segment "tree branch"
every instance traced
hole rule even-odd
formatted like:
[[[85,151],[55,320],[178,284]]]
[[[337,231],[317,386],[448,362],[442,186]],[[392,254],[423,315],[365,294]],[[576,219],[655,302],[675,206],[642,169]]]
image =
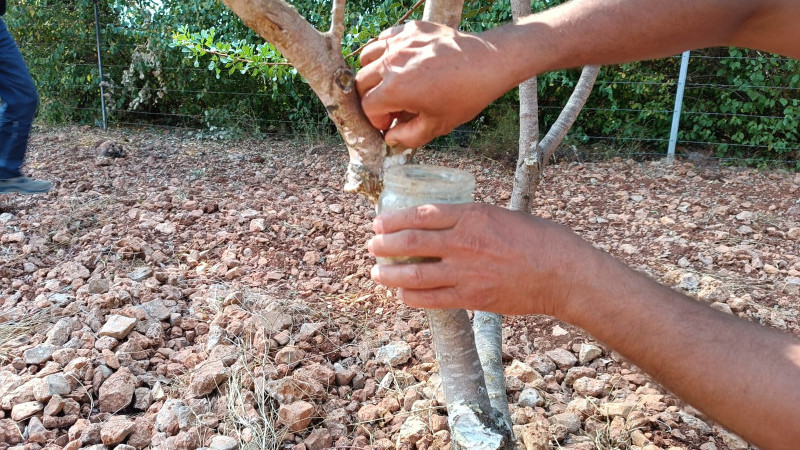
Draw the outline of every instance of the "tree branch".
[[[587,100],[591,92],[599,72],[600,66],[585,66],[573,92],[569,98],[568,102],[551,128],[541,141],[539,145],[540,151],[543,155],[543,161],[547,162],[552,156],[557,147],[563,140],[567,133],[574,123]]]
[[[333,40],[341,46],[342,41],[345,28],[345,18],[346,0],[334,0],[333,2],[331,15],[332,15],[330,31],[328,33]]]

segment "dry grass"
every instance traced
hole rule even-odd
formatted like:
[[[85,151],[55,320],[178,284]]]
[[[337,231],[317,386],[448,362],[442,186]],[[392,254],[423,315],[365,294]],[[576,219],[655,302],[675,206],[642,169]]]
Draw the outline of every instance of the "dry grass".
[[[255,347],[252,338],[246,337],[233,342],[244,356],[234,365],[227,383],[227,410],[228,414],[225,420],[226,425],[237,437],[243,450],[278,450],[285,436],[286,431],[279,428],[276,423],[278,415],[271,398],[268,395],[266,389],[256,389],[252,391],[246,388],[249,381],[263,379],[265,384],[264,368],[272,367],[273,363],[269,356],[269,349],[259,349]],[[255,404],[253,409],[256,413],[255,417],[246,410],[246,405],[250,402],[246,396],[249,391],[255,395]]]
[[[17,347],[25,342],[18,342],[38,331],[43,325],[51,322],[55,316],[51,306],[26,314],[16,320],[8,320],[4,322],[0,322],[0,364],[4,364],[11,360],[11,352]]]

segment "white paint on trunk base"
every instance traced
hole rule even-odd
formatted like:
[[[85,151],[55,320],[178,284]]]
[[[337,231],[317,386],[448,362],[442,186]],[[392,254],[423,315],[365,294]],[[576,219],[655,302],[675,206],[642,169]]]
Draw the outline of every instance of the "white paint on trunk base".
[[[473,409],[461,402],[448,404],[449,423],[451,431],[451,439],[455,448],[481,450],[496,450],[505,448],[504,438],[502,434],[487,427]]]

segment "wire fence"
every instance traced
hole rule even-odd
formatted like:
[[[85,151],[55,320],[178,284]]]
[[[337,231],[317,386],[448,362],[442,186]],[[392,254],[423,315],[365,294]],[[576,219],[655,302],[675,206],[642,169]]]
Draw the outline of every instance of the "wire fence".
[[[627,65],[604,68],[586,107],[565,141],[567,145],[636,157],[659,157],[666,156],[671,137],[680,157],[694,151],[725,160],[800,168],[800,82],[795,75],[800,68],[796,60],[760,53],[718,49],[690,55],[686,80],[679,79],[679,56],[637,66]],[[196,67],[180,56],[182,49],[163,46],[156,52],[152,42],[171,42],[173,30],[151,22],[148,29],[136,31],[136,39],[123,41],[101,15],[97,24],[100,37],[84,34],[85,40],[69,43],[74,59],[62,61],[64,74],[70,74],[57,82],[60,91],[80,93],[73,102],[59,98],[45,98],[42,106],[52,108],[51,120],[63,118],[72,123],[115,127],[160,128],[206,136],[234,136],[257,133],[290,138],[316,137],[335,133],[322,108],[309,89],[284,89],[265,79],[246,80],[246,74],[218,74],[201,63]],[[432,146],[472,145],[496,139],[499,132],[508,136],[500,143],[510,147],[516,139],[513,128],[499,120],[478,119],[456,130],[450,138],[436,140]],[[575,74],[541,77],[540,110],[546,128],[560,111]],[[46,54],[62,48],[60,43],[33,38],[18,40],[21,50]],[[513,108],[514,96],[506,96],[495,108]],[[684,99],[675,117],[675,97],[681,85]],[[100,53],[102,65],[86,56],[94,52]],[[673,137],[669,134],[676,119],[680,125]],[[159,60],[159,56],[171,53],[170,58]],[[551,84],[558,95],[549,95]],[[237,86],[227,77],[240,79]],[[283,107],[281,114],[270,110]]]

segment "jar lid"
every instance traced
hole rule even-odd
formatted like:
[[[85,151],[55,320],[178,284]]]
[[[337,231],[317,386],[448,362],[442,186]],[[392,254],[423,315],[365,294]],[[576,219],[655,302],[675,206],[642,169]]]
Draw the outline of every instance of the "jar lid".
[[[384,188],[394,189],[401,188],[411,190],[439,190],[456,189],[471,192],[475,186],[475,178],[471,173],[461,170],[442,166],[419,164],[393,166],[384,172]]]

